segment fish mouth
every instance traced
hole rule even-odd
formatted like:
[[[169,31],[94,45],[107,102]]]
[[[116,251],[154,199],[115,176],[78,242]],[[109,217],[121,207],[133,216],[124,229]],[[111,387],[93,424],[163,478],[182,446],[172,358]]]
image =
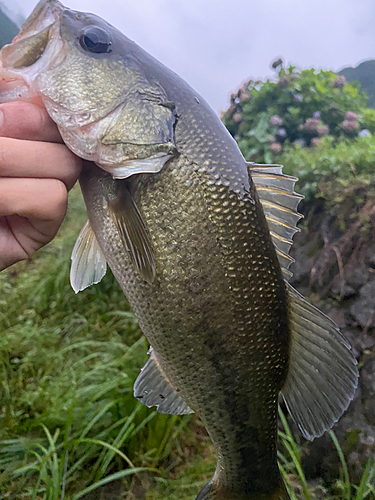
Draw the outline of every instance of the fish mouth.
[[[58,0],[41,0],[36,6],[33,11],[23,24],[17,36],[13,39],[12,43],[4,46],[1,51],[1,57],[0,64],[2,80],[2,90],[7,90],[7,83],[12,87],[22,81],[24,86],[28,87],[29,91],[35,78],[43,71],[48,68],[53,64],[59,63],[65,57],[64,42],[60,36],[60,22],[65,8]],[[6,99],[10,96],[4,96]]]

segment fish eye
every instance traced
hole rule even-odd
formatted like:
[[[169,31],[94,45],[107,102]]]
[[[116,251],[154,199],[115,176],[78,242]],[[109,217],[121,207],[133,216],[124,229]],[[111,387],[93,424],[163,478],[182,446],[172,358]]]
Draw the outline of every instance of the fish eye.
[[[111,47],[112,43],[109,35],[104,29],[97,27],[88,27],[85,31],[79,38],[79,42],[82,48],[87,51],[94,53],[107,53],[111,52]]]

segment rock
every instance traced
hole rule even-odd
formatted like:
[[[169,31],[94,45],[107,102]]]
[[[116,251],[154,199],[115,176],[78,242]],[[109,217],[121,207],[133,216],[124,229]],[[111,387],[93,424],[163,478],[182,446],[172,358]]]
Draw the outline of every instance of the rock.
[[[375,347],[375,337],[372,336],[357,329],[344,328],[336,322],[341,329],[342,327],[342,332],[351,345],[353,354],[357,359],[361,357],[366,350],[371,349]],[[334,316],[329,315],[334,321]]]
[[[308,251],[308,245],[304,245],[303,247],[295,247],[292,255],[295,260],[290,269],[293,274],[291,282],[294,286],[296,285],[304,287],[308,286],[310,279],[310,273],[312,268],[313,262],[313,258],[308,257],[306,254]],[[297,235],[295,239],[298,241]]]
[[[360,384],[362,392],[362,404],[363,408],[364,416],[368,423],[375,426],[375,357],[371,357],[365,361],[361,371],[361,375]],[[374,446],[375,444],[375,436],[373,436],[374,440]]]
[[[347,299],[357,294],[356,289],[351,286],[345,281],[343,282],[339,279],[335,279],[334,283],[331,290],[335,295],[339,295],[341,299]]]
[[[353,268],[348,271],[345,272],[345,282],[356,290],[359,290],[368,280],[368,273],[366,268]]]
[[[363,327],[375,327],[375,281],[371,281],[364,285],[360,290],[360,298],[350,307],[350,311],[353,317],[357,323]]]
[[[327,315],[335,322],[338,327],[342,329],[346,326],[345,316],[343,312],[338,309],[334,308],[331,308],[326,311]]]

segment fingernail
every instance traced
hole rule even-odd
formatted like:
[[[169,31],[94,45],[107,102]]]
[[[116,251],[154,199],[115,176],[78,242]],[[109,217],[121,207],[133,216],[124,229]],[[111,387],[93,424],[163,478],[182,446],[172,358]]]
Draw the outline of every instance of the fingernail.
[[[4,115],[2,111],[0,109],[0,129],[2,128],[4,121]]]

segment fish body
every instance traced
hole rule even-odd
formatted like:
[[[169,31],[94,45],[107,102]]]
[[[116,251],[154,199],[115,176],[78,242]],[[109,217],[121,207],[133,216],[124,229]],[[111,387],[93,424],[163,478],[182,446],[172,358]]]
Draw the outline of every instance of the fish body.
[[[0,93],[0,100],[41,98],[68,146],[81,157],[96,163],[86,163],[80,179],[89,219],[73,251],[72,282],[76,291],[101,279],[107,261],[131,305],[153,350],[135,385],[135,396],[149,406],[156,406],[160,412],[182,414],[194,411],[200,416],[214,444],[217,460],[216,474],[198,496],[198,500],[287,500],[288,496],[277,465],[277,404],[281,389],[291,413],[307,437],[319,436],[337,420],[351,400],[358,380],[354,361],[346,342],[331,321],[304,301],[284,280],[290,260],[287,254],[299,215],[294,211],[299,198],[293,191],[294,180],[282,175],[280,167],[248,165],[236,144],[207,103],[188,84],[99,17],[69,10],[54,0],[40,1],[13,44],[2,49],[3,78],[19,79],[14,88]]]

